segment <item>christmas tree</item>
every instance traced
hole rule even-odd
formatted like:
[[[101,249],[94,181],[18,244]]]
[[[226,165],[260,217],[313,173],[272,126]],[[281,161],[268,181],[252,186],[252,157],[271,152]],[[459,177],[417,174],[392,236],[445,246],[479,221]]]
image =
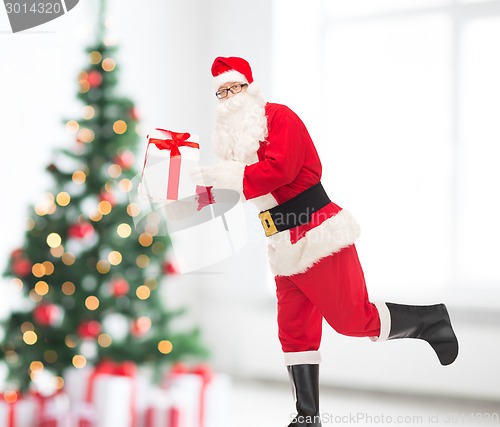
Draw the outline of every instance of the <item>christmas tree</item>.
[[[168,236],[161,236],[159,218],[150,213],[139,232],[134,227],[134,217],[139,216],[139,206],[130,202],[129,193],[132,189],[132,180],[138,173],[135,167],[135,150],[139,140],[137,111],[130,100],[117,94],[117,65],[115,59],[116,48],[104,43],[104,3],[101,1],[100,28],[96,42],[87,49],[88,64],[78,77],[78,97],[83,103],[83,115],[77,120],[65,120],[66,128],[76,136],[70,148],[56,151],[54,162],[46,168],[53,178],[54,189],[44,195],[44,199],[31,208],[23,247],[13,251],[5,274],[22,293],[25,304],[6,319],[0,357],[8,366],[10,382],[24,392],[42,371],[53,373],[58,388],[64,386],[62,376],[65,369],[72,366],[79,368],[108,359],[118,362],[128,360],[158,368],[166,363],[205,353],[197,330],[175,333],[170,326],[173,318],[182,312],[166,310],[159,294],[161,280],[171,269],[165,257],[169,244]]]

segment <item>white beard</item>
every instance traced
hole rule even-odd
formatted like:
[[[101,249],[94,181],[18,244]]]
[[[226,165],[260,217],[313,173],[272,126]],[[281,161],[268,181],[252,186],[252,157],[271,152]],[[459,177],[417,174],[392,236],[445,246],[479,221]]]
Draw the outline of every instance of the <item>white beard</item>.
[[[216,110],[216,122],[213,137],[214,150],[221,160],[232,160],[242,162],[248,165],[258,161],[257,152],[260,146],[259,142],[265,140],[268,132],[264,106],[266,102],[260,94],[251,94],[245,91],[238,94],[226,100],[220,101]]]

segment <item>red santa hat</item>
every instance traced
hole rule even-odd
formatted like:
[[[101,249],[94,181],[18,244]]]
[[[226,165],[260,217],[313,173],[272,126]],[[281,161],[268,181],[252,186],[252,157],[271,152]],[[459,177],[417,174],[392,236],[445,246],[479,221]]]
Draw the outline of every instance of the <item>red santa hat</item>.
[[[250,86],[248,88],[250,91],[259,92],[254,82],[250,65],[245,59],[238,57],[217,57],[214,61],[211,70],[212,72],[214,88],[216,89],[225,83],[230,82],[237,82],[246,83]]]

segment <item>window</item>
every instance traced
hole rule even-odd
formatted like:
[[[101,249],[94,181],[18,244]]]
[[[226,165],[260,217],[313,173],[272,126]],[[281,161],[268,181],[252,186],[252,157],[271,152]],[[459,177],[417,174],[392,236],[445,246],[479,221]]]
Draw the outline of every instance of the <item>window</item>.
[[[363,231],[358,247],[371,294],[404,296],[404,292],[423,297],[434,291],[438,293],[469,291],[489,293],[500,286],[500,197],[500,168],[496,165],[500,159],[500,30],[500,1],[404,0],[336,0],[303,2],[296,0],[275,0],[274,11],[273,100],[287,104],[301,116],[313,137],[323,162],[323,181],[331,198],[358,218]]]

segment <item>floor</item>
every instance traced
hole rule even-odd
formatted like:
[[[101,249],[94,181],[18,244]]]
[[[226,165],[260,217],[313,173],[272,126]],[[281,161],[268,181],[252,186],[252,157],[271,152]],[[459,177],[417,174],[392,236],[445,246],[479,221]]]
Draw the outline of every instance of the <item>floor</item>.
[[[390,424],[396,426],[458,426],[487,425],[500,426],[500,403],[490,402],[478,402],[450,400],[442,398],[424,398],[345,390],[328,389],[321,391],[321,419],[323,427],[338,425],[351,425],[369,426]],[[289,387],[284,384],[253,382],[236,382],[233,385],[232,405],[233,409],[231,427],[286,427],[294,416],[294,407]]]

